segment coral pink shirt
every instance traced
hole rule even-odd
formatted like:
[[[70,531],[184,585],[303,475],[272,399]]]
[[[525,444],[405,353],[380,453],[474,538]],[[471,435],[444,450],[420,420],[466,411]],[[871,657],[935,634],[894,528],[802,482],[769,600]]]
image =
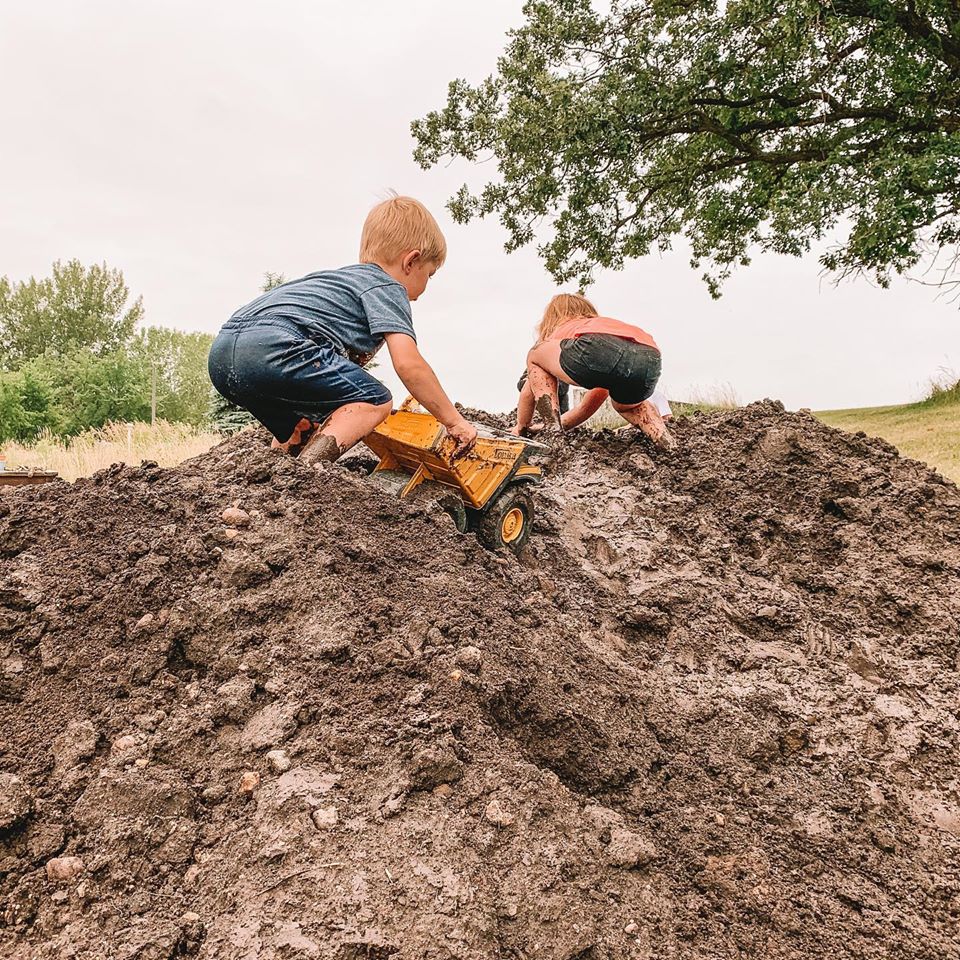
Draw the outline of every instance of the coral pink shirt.
[[[580,337],[586,334],[609,334],[657,349],[659,349],[653,338],[645,331],[640,328],[611,318],[599,317],[582,317],[569,320],[562,324],[549,336],[547,340],[560,340]]]

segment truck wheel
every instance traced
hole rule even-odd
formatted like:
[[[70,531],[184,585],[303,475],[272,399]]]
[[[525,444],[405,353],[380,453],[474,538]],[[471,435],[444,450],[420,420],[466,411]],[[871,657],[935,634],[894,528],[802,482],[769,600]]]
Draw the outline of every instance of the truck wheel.
[[[428,481],[419,485],[405,500],[412,503],[426,504],[435,503],[451,518],[457,531],[462,534],[468,531],[467,509],[460,497],[441,484],[432,481]],[[384,476],[384,474],[374,474],[374,479]]]
[[[457,495],[449,494],[439,499],[438,503],[444,511],[450,516],[454,523],[456,528],[459,533],[466,533],[468,528],[468,524],[466,508],[461,499]]]
[[[526,493],[509,489],[483,512],[477,525],[477,536],[481,543],[490,550],[505,548],[518,552],[523,548],[530,536],[534,512],[533,502]]]

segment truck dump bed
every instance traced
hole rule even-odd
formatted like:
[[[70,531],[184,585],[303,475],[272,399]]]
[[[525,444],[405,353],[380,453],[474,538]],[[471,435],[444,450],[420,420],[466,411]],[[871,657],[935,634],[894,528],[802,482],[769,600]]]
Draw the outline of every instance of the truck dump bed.
[[[452,457],[455,445],[439,422],[430,414],[402,410],[392,414],[363,441],[382,459],[374,473],[395,471],[409,476],[409,481],[398,492],[402,498],[424,481],[433,481],[456,491],[467,505],[480,510],[510,481],[523,479],[538,480],[541,474],[540,468],[525,462],[533,445],[522,439],[479,435],[473,450],[460,457]]]

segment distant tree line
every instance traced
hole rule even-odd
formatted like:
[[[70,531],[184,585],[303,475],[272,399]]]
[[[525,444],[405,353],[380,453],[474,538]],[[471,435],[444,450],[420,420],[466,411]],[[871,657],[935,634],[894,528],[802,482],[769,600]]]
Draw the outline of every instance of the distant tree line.
[[[43,429],[65,437],[115,421],[149,421],[154,418],[200,425],[207,421],[211,394],[205,363],[212,339],[209,335],[156,327],[138,327],[144,316],[142,298],[132,299],[121,271],[102,265],[85,266],[75,260],[54,263],[50,277],[16,282],[0,277],[0,440],[32,441]]]

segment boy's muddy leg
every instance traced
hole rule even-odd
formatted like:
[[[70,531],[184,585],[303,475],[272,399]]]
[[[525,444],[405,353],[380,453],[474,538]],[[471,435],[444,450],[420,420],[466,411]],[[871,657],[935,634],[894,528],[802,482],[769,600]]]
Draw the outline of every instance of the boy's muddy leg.
[[[655,405],[647,399],[638,404],[627,405],[611,400],[613,408],[628,422],[635,425],[656,444],[664,449],[673,449],[677,442],[669,432],[663,419]]]
[[[351,403],[337,409],[326,421],[320,431],[314,434],[303,448],[300,459],[308,463],[333,462],[371,432],[390,414],[392,407],[392,400],[381,404]]]

